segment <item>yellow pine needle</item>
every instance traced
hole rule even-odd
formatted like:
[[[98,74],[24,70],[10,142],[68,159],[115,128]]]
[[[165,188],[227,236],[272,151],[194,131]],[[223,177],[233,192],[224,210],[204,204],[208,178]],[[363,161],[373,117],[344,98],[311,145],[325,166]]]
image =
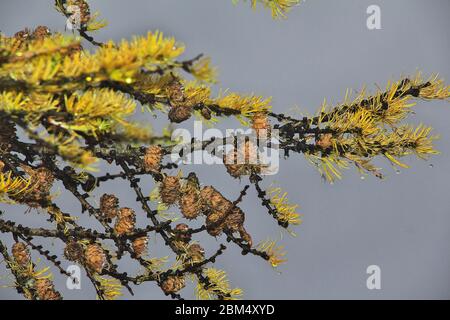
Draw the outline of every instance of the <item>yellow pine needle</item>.
[[[249,116],[254,113],[259,112],[266,112],[271,109],[270,103],[272,98],[264,98],[260,96],[249,95],[251,96],[242,96],[236,93],[231,93],[221,97],[219,96],[215,101],[219,107],[227,109],[232,109],[238,111],[245,116]]]
[[[273,268],[275,268],[284,263],[288,261],[285,257],[286,253],[283,246],[277,246],[276,241],[268,239],[257,245],[256,249],[260,251],[265,252],[269,257],[269,262]]]

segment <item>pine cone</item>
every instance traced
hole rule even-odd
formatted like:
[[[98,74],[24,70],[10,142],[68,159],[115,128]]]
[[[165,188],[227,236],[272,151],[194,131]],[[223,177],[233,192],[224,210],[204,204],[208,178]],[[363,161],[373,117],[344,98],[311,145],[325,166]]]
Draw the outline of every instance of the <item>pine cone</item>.
[[[203,107],[201,110],[201,114],[206,120],[210,120],[212,117],[211,112],[207,107]]]
[[[106,264],[106,255],[103,249],[97,244],[91,244],[89,245],[88,245],[85,251],[85,257],[87,265],[97,273],[101,273],[104,268],[105,268]]]
[[[182,277],[173,276],[169,276],[161,285],[162,290],[167,294],[175,293],[179,291],[185,287],[185,279]]]
[[[32,35],[33,38],[38,40],[42,40],[52,34],[51,33],[48,27],[44,26],[38,26],[34,31]]]
[[[160,193],[161,199],[165,204],[170,205],[176,203],[179,198],[180,194],[180,182],[178,177],[176,176],[166,176],[163,180],[160,187]]]
[[[177,224],[174,230],[175,234],[175,237],[176,241],[187,242],[189,242],[191,239],[191,234],[188,233],[189,229],[189,227],[187,224],[181,223],[179,224]]]
[[[117,197],[111,194],[105,194],[101,196],[100,201],[100,212],[107,218],[111,219],[117,216],[119,210],[118,209],[119,201]]]
[[[133,250],[137,257],[141,257],[147,249],[148,243],[148,238],[147,236],[143,236],[133,240],[132,245]]]
[[[166,87],[166,93],[171,102],[171,104],[177,106],[185,100],[184,88],[181,82],[177,79],[173,79],[170,84]]]
[[[179,106],[173,106],[170,110],[168,114],[168,117],[171,122],[176,123],[180,123],[190,118],[192,114],[192,108],[188,106],[185,106],[181,105]]]
[[[55,179],[51,171],[45,167],[41,167],[37,169],[34,169],[28,166],[22,165],[21,168],[30,176],[31,184],[33,187],[32,191],[21,195],[20,199],[17,199],[18,202],[26,203],[29,207],[35,208],[40,207],[42,201],[46,201],[50,199],[50,191],[53,185]]]
[[[45,278],[44,279],[40,279],[36,280],[35,287],[39,300],[60,300],[62,299],[60,293],[55,290],[53,283],[49,279]]]
[[[69,6],[75,6],[79,8],[80,16],[79,14],[80,19],[80,23],[81,27],[85,26],[89,21],[91,18],[90,13],[90,9],[88,3],[84,0],[67,0],[66,4],[67,8]],[[75,24],[78,21],[70,21]]]
[[[135,211],[129,208],[121,208],[119,211],[118,219],[117,220],[114,229],[117,234],[120,235],[126,234],[132,232],[134,228],[136,222]]]
[[[0,160],[0,172],[2,172],[5,166],[5,163],[4,162]]]
[[[208,227],[207,229],[207,233],[212,236],[215,237],[216,237],[222,234],[223,230],[224,229],[220,226],[216,227]]]
[[[225,221],[223,225],[232,232],[239,232],[240,235],[243,240],[247,242],[251,247],[252,245],[252,239],[244,227],[245,215],[243,211],[238,207],[235,207],[229,215],[227,216]]]
[[[207,216],[206,221],[206,225],[210,227],[214,225],[218,225],[222,222],[223,222],[226,216],[226,212],[214,211],[213,211]]]
[[[226,213],[227,212],[212,211],[207,217],[205,223],[205,224],[207,228],[207,232],[212,236],[217,236],[221,234],[225,225]]]
[[[235,207],[227,217],[226,216],[225,224],[227,228],[233,231],[238,231],[240,227],[244,224],[245,216],[243,212],[240,208],[236,207]]]
[[[196,219],[201,212],[201,206],[200,197],[197,191],[191,191],[182,195],[181,199],[180,200],[180,208],[182,213],[185,218],[190,219]]]
[[[53,185],[55,179],[51,171],[45,167],[41,167],[35,170],[34,178],[40,193],[43,194],[48,195]]]
[[[198,263],[204,260],[205,251],[204,250],[199,244],[195,243],[191,245],[190,245],[187,251],[188,251],[188,258],[190,262],[194,263]]]
[[[332,140],[333,136],[331,133],[327,133],[325,134],[321,134],[316,142],[316,145],[320,146],[322,149],[326,149],[332,146]]]
[[[222,212],[220,213],[225,213],[229,211],[232,207],[233,206],[231,202],[221,195],[214,187],[210,186],[205,186],[201,191],[200,196],[206,207],[215,211]]]
[[[240,149],[234,149],[224,156],[224,163],[228,173],[233,177],[236,178],[240,177],[244,175],[249,175],[253,172],[260,173],[262,166],[258,162],[258,153],[257,149],[255,145],[249,141],[246,141],[245,143],[237,147]]]
[[[19,42],[23,43],[27,41],[31,38],[32,33],[30,29],[29,28],[25,28],[25,29],[19,31],[14,34],[14,38]]]
[[[144,157],[144,167],[145,171],[150,172],[159,172],[161,168],[162,154],[162,148],[159,146],[151,146],[146,149],[146,151]]]
[[[12,250],[12,254],[14,258],[14,259],[19,265],[23,267],[27,266],[30,262],[31,260],[30,253],[25,243],[19,242],[18,242],[13,245]]]
[[[69,241],[66,246],[64,250],[64,256],[70,261],[77,262],[81,262],[83,258],[83,249],[81,245],[75,241]]]

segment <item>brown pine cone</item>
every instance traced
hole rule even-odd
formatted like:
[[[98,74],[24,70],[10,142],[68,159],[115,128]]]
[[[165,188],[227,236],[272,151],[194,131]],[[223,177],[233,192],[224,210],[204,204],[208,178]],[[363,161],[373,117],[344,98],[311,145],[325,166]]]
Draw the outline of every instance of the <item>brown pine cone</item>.
[[[233,231],[238,231],[240,227],[244,224],[245,216],[243,212],[239,207],[235,207],[226,218],[225,222],[224,222],[227,228]]]
[[[14,259],[20,266],[24,267],[28,265],[29,264],[31,260],[30,253],[25,243],[20,242],[16,242],[12,247],[12,254]]]
[[[5,166],[4,162],[0,160],[0,174],[2,172]]]
[[[26,41],[30,39],[32,34],[31,30],[29,28],[25,28],[25,29],[19,31],[14,34],[14,38],[19,41]]]
[[[34,178],[37,184],[38,190],[39,188],[40,193],[45,194],[49,194],[50,190],[52,187],[55,179],[51,171],[45,167],[41,167],[37,169],[36,168]]]
[[[224,221],[226,216],[227,212],[213,211],[207,216],[206,221],[206,225],[209,227],[211,227],[215,225],[218,226]]]
[[[150,172],[159,172],[161,168],[162,154],[162,148],[159,146],[154,145],[147,148],[144,157],[144,167],[145,171]]]
[[[41,40],[51,35],[51,33],[48,27],[44,26],[38,26],[34,31],[32,35],[33,38],[37,40]]]
[[[210,186],[205,186],[201,191],[200,196],[205,206],[212,210],[224,213],[228,212],[232,208],[233,204],[231,202],[221,195],[221,193],[217,191],[214,187]]]
[[[0,151],[8,152],[11,148],[11,143],[17,138],[15,125],[11,122],[4,118],[0,118]]]
[[[75,241],[69,241],[66,246],[64,250],[64,256],[70,261],[77,262],[81,262],[83,258],[83,249],[81,245]]]
[[[188,258],[190,262],[194,263],[198,263],[204,260],[205,252],[204,250],[199,244],[195,243],[188,247]]]
[[[250,235],[246,230],[242,224],[239,228],[238,232],[239,232],[241,238],[248,243],[248,244],[251,248],[253,244],[252,242],[252,239]]]
[[[183,277],[173,276],[169,276],[161,285],[162,290],[167,294],[175,293],[179,291],[185,287],[185,280]]]
[[[210,120],[212,117],[211,112],[207,107],[203,107],[201,110],[201,114],[206,120]]]
[[[208,227],[207,229],[207,233],[212,236],[215,237],[216,237],[222,234],[223,230],[222,226],[217,226],[219,227]]]
[[[190,219],[194,219],[198,217],[202,210],[202,204],[200,196],[200,187],[198,179],[195,173],[191,173],[187,176],[186,182],[182,188],[181,193],[182,191],[182,197],[180,198],[179,205],[182,213],[185,218]]]
[[[270,126],[269,120],[266,113],[260,112],[258,112],[252,115],[252,128],[255,130],[258,137],[260,136],[269,135],[271,127]]]
[[[31,184],[34,187],[31,191],[21,195],[17,200],[18,202],[25,203],[32,208],[36,208],[41,206],[42,201],[46,201],[50,199],[50,191],[53,185],[55,179],[51,171],[44,167],[34,169],[28,166],[22,165],[21,168],[30,176]]]
[[[117,197],[111,194],[103,194],[100,199],[100,211],[104,217],[111,219],[117,216],[118,214],[119,208],[118,210],[119,201]]]
[[[176,203],[180,196],[180,187],[181,187],[179,178],[176,176],[166,176],[163,180],[160,186],[160,194],[162,202],[168,205],[172,205],[172,204]]]
[[[137,257],[141,257],[146,251],[148,246],[148,238],[147,236],[143,236],[133,240],[132,245],[133,250]]]
[[[237,148],[232,150],[227,154],[225,155],[223,160],[228,173],[233,177],[236,178],[240,177],[244,175],[249,175],[253,172],[260,173],[262,166],[258,162],[258,154],[257,147],[248,140]]]
[[[247,242],[251,247],[252,245],[252,239],[244,227],[245,215],[243,211],[238,207],[235,207],[232,211],[226,218],[225,222],[224,223],[224,227],[228,229],[233,232],[239,232],[240,235],[243,240]]]
[[[188,192],[183,194],[181,198],[179,203],[181,211],[184,217],[188,219],[194,219],[198,217],[198,216],[201,212],[201,206],[200,197],[197,191],[190,191]]]
[[[181,224],[177,224],[174,230],[175,234],[175,237],[176,241],[189,242],[191,239],[191,235],[192,234],[188,233],[189,229],[190,229],[188,225],[183,223],[179,223]]]
[[[133,231],[136,221],[135,211],[129,208],[121,208],[119,211],[118,218],[114,227],[115,232],[119,235],[121,235],[129,233]]]
[[[226,212],[212,211],[207,217],[205,223],[205,224],[207,228],[207,232],[212,236],[217,236],[221,234],[225,226],[226,214]]]
[[[45,279],[40,279],[36,280],[35,285],[36,292],[38,296],[39,300],[61,300],[62,298],[59,292],[56,291],[53,284],[51,280],[44,278]]]
[[[88,245],[85,251],[85,258],[87,265],[97,273],[101,273],[104,268],[105,268],[106,264],[106,255],[103,249],[97,244],[91,244],[89,245]]]

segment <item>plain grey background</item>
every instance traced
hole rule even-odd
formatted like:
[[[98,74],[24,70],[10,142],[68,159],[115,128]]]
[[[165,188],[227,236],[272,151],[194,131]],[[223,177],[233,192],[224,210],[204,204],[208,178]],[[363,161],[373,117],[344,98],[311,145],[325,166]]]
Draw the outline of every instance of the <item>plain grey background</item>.
[[[243,287],[247,299],[450,299],[450,200],[450,154],[449,103],[441,102],[419,102],[411,122],[432,125],[441,138],[435,145],[442,153],[427,162],[411,159],[404,160],[412,167],[397,175],[386,161],[380,161],[387,178],[383,181],[370,177],[364,180],[352,169],[345,172],[344,179],[332,185],[324,183],[314,168],[298,155],[281,162],[279,174],[266,178],[266,186],[273,181],[288,191],[292,202],[298,203],[305,222],[295,229],[297,237],[293,238],[279,229],[259,204],[253,190],[241,206],[247,214],[247,227],[257,243],[269,236],[281,240],[288,252],[288,263],[275,271],[263,261],[251,256],[241,256],[239,250],[230,245],[226,253],[217,260],[216,266],[228,270],[232,285]],[[425,75],[435,72],[450,80],[449,0],[343,0],[339,1],[309,0],[293,10],[286,21],[273,21],[266,10],[251,11],[247,3],[233,6],[230,0],[110,0],[106,1],[91,1],[93,10],[98,10],[111,24],[95,36],[100,40],[129,38],[134,34],[144,34],[149,30],[159,29],[187,44],[186,59],[202,52],[210,55],[220,71],[220,87],[244,93],[253,93],[273,97],[274,110],[298,115],[300,111],[314,113],[325,99],[334,103],[343,99],[346,88],[360,89],[365,83],[374,91],[377,85],[384,87],[387,81],[422,70]],[[64,30],[65,20],[53,8],[53,1],[1,0],[0,5],[0,30],[9,35],[23,28],[44,24],[55,30]],[[213,184],[227,196],[235,200],[239,190],[247,181],[240,182],[227,176],[222,166],[183,167],[183,171],[196,170],[204,184]],[[5,217],[33,226],[46,226],[45,215],[34,212],[24,215],[25,208],[0,206],[6,212]],[[95,298],[94,290],[88,282],[82,282],[83,290],[65,290],[65,279],[55,272],[56,286],[67,299]],[[96,194],[114,191],[120,195],[122,205],[134,206],[135,197],[122,182],[108,185]],[[374,3],[381,7],[382,29],[371,31],[366,28],[366,8]],[[366,285],[366,268],[373,263],[381,267],[381,290],[367,290]],[[151,282],[135,288],[136,299],[160,299],[165,297]],[[72,197],[61,195],[58,201],[65,211],[79,214],[79,206]],[[149,255],[164,256],[160,240],[152,236]],[[201,237],[210,253],[224,240]],[[20,298],[12,288],[0,289],[0,299]],[[48,245],[52,253],[62,254],[61,242],[37,241]],[[2,262],[0,266],[0,285],[12,285]],[[139,271],[139,267],[126,261],[119,265],[131,273]],[[152,123],[157,131],[160,126],[150,115],[144,114],[140,119]],[[194,298],[190,284],[182,293],[186,298]],[[92,227],[90,218],[81,217],[80,224]],[[224,121],[222,126],[237,127],[237,122]],[[2,242],[11,243],[11,235],[1,235]],[[144,182],[144,189],[150,191],[153,185]],[[132,298],[127,292],[123,298]]]

